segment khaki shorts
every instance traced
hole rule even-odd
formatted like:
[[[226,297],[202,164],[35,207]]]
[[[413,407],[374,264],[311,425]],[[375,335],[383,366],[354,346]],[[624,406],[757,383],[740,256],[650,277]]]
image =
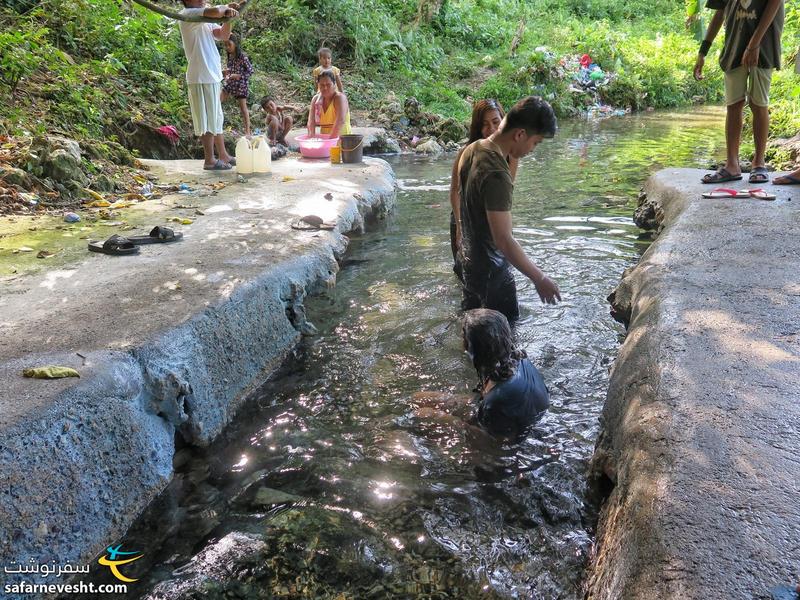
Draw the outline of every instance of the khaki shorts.
[[[773,69],[751,68],[741,66],[725,73],[725,99],[728,106],[735,104],[747,98],[749,104],[764,107],[769,106],[769,93]]]
[[[201,136],[208,132],[215,135],[223,133],[224,118],[220,96],[221,90],[221,81],[220,83],[188,84],[189,102],[195,135]]]

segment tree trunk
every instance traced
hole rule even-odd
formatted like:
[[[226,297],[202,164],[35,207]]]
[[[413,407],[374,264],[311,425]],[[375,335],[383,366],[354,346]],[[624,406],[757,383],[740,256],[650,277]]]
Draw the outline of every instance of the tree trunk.
[[[418,0],[418,9],[416,21],[417,25],[425,23],[426,24],[431,22],[440,12],[445,0]]]

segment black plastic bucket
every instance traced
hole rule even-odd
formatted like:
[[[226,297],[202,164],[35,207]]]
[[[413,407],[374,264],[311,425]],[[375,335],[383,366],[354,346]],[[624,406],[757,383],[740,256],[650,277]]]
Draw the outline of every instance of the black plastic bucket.
[[[363,135],[357,134],[351,134],[347,135],[340,135],[341,157],[343,163],[361,163],[363,156]]]

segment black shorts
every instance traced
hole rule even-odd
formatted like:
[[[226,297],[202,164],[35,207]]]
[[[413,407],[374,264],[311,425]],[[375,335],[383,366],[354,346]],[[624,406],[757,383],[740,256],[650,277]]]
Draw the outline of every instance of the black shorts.
[[[514,275],[510,265],[506,263],[500,267],[493,266],[486,270],[463,270],[463,276],[462,301],[461,306],[462,310],[485,308],[496,310],[504,314],[510,323],[519,318],[519,309]]]

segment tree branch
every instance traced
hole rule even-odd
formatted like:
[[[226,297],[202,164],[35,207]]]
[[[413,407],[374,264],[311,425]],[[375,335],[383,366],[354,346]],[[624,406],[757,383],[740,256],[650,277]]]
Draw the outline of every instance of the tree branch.
[[[168,9],[164,8],[158,4],[149,0],[134,0],[132,1],[150,10],[167,17],[175,20],[187,22],[199,22],[221,24],[228,22],[238,17],[229,17],[215,18],[200,16],[196,16],[190,17]],[[239,5],[239,18],[249,5],[250,0],[242,0]]]

